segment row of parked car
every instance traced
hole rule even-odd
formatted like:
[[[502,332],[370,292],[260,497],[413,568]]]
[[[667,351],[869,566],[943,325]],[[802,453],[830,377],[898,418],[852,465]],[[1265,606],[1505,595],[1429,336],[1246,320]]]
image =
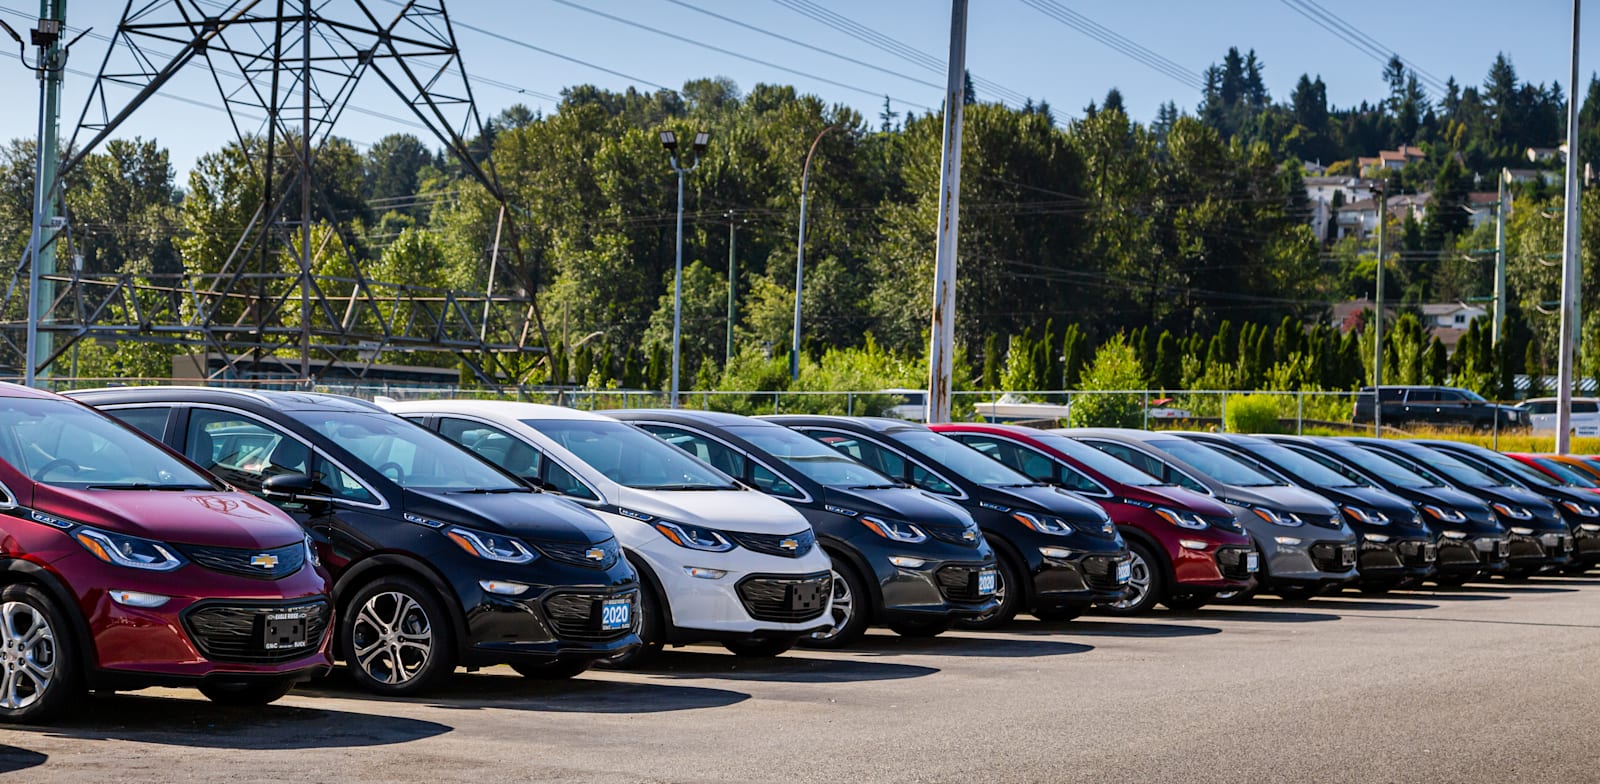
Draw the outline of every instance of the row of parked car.
[[[1105,430],[1038,430],[987,424],[924,425],[889,419],[806,416],[760,417],[666,410],[589,413],[535,404],[471,401],[367,402],[329,395],[170,387],[100,389],[58,396],[7,384],[0,397],[0,720],[35,721],[72,707],[81,691],[189,684],[222,703],[264,704],[343,660],[357,685],[380,695],[405,696],[433,687],[458,668],[508,664],[527,678],[569,678],[592,666],[637,667],[666,646],[712,641],[741,656],[777,656],[793,646],[844,647],[875,625],[912,637],[1004,625],[1019,613],[1066,621],[1097,605],[1111,614],[1192,608],[1261,591],[1302,598],[1348,583],[1373,592],[1427,580],[1450,586],[1476,577],[1584,570],[1600,560],[1600,508],[1579,464],[1527,462],[1461,444]]]

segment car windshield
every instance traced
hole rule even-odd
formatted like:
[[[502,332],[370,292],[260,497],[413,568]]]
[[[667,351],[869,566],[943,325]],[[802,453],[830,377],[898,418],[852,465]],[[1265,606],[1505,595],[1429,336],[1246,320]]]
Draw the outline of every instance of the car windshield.
[[[189,489],[214,490],[218,485],[171,454],[103,414],[76,403],[55,399],[27,398],[0,398],[0,459],[44,485],[77,489],[180,490]]]
[[[1479,394],[1471,390],[1461,389],[1463,390],[1459,390],[1460,394],[1464,395],[1468,400],[1478,402],[1487,402],[1486,399]]]
[[[933,431],[915,428],[904,428],[887,434],[895,441],[920,452],[940,466],[972,482],[987,486],[1026,486],[1038,483],[971,448],[959,442]]]
[[[1268,443],[1260,444],[1253,443],[1241,449],[1270,463],[1293,478],[1317,488],[1343,488],[1360,487],[1358,483],[1298,453],[1279,445]]]
[[[1515,481],[1532,486],[1556,486],[1560,483],[1548,476],[1514,459],[1497,452],[1486,450],[1482,452],[1473,452],[1474,456],[1481,461],[1490,465],[1500,473]]]
[[[1501,487],[1507,485],[1503,480],[1492,476],[1457,459],[1434,450],[1426,450],[1427,454],[1408,453],[1418,462],[1443,474],[1450,479],[1468,487]]]
[[[738,426],[728,428],[729,432],[742,438],[763,451],[821,485],[838,488],[852,488],[888,486],[899,486],[899,483],[845,456],[810,437],[781,426]]]
[[[1555,460],[1544,458],[1535,458],[1539,465],[1559,477],[1565,485],[1592,489],[1600,486],[1591,478],[1582,474],[1579,470]]]
[[[1187,463],[1218,482],[1241,487],[1280,486],[1281,482],[1230,456],[1208,446],[1176,438],[1167,438],[1149,442],[1151,446],[1166,452]]]
[[[1044,433],[1040,434],[1030,434],[1030,438],[1045,446],[1070,458],[1114,482],[1132,486],[1160,486],[1166,483],[1094,447],[1061,435]]]
[[[1410,489],[1422,489],[1440,487],[1438,483],[1413,471],[1408,467],[1384,454],[1358,447],[1341,445],[1327,448],[1329,452],[1344,459],[1346,463],[1393,485]]]
[[[549,419],[536,420],[529,419],[522,422],[549,438],[592,468],[618,484],[637,489],[667,491],[695,491],[736,490],[739,486],[726,475],[651,434],[632,425],[610,420]]]
[[[372,470],[407,489],[437,492],[514,492],[527,490],[525,486],[469,453],[455,443],[404,419],[388,414],[313,410],[290,412],[292,416],[353,456]]]

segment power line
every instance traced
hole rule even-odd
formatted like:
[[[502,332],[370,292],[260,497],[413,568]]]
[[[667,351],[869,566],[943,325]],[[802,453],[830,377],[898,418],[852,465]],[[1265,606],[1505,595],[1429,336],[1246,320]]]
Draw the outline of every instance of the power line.
[[[1409,59],[1400,55],[1392,48],[1385,45],[1355,26],[1330,11],[1315,0],[1297,0],[1301,5],[1313,10],[1331,22],[1345,29],[1362,41],[1382,52],[1387,52],[1398,58],[1421,79],[1442,92],[1444,87],[1444,82]]]
[[[1386,65],[1391,57],[1400,57],[1394,51],[1383,46],[1361,31],[1310,0],[1280,0],[1287,6],[1326,31],[1341,39],[1372,59]],[[1446,86],[1436,78],[1417,68],[1402,56],[1401,61],[1409,66],[1426,85],[1442,93]]]
[[[673,89],[656,82],[622,72],[534,45],[528,42],[463,22],[458,18],[451,18],[451,26],[465,29],[507,43],[583,66],[661,90],[669,90]],[[397,0],[386,0],[393,5],[405,5]]]
[[[1204,82],[1199,73],[1187,68],[1064,6],[1054,0],[1020,0],[1025,4],[1124,55],[1196,91],[1203,89]]]

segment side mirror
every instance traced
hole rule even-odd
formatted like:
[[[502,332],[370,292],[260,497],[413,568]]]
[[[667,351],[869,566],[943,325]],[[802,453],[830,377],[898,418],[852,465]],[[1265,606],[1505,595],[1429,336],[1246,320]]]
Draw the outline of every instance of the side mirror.
[[[293,500],[312,495],[315,488],[310,477],[304,474],[293,473],[273,476],[266,479],[262,484],[263,494],[269,497]]]

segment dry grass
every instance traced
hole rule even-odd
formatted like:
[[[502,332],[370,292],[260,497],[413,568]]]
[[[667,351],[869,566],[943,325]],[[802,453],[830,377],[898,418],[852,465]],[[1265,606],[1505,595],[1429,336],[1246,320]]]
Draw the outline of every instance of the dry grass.
[[[1504,452],[1546,453],[1555,452],[1555,435],[1532,435],[1525,432],[1501,433],[1497,438],[1493,433],[1445,428],[1419,428],[1409,430],[1403,435],[1386,433],[1386,437],[1397,438],[1413,438],[1444,439],[1474,444]],[[1573,437],[1571,441],[1571,452],[1577,454],[1600,454],[1600,438],[1590,437]]]

